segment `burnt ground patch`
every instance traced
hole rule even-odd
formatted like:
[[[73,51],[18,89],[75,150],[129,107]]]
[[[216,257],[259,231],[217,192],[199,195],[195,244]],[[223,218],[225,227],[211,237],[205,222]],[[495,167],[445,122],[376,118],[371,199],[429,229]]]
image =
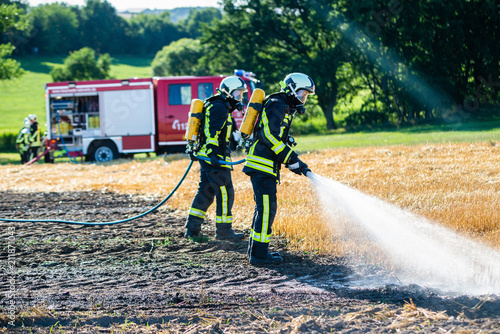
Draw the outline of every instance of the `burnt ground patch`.
[[[84,226],[50,223],[1,223],[0,327],[12,332],[115,332],[182,332],[199,333],[296,332],[383,333],[403,331],[428,333],[467,330],[473,332],[500,333],[500,298],[496,296],[443,296],[437,291],[414,285],[406,286],[398,285],[389,275],[376,268],[348,263],[344,259],[302,252],[288,248],[284,238],[273,238],[272,246],[284,255],[284,263],[278,266],[252,267],[246,259],[247,239],[237,243],[214,241],[214,222],[203,225],[209,239],[196,242],[183,238],[185,216],[176,211],[157,211],[138,220],[111,226]],[[157,201],[142,197],[95,192],[33,193],[0,192],[0,218],[100,221],[113,221],[140,214],[155,205]],[[375,288],[360,288],[351,282],[370,277],[387,277],[387,285]],[[14,271],[10,270],[8,260],[16,260]],[[13,306],[15,319],[12,324],[9,311]],[[9,257],[9,246],[15,245],[15,253]]]

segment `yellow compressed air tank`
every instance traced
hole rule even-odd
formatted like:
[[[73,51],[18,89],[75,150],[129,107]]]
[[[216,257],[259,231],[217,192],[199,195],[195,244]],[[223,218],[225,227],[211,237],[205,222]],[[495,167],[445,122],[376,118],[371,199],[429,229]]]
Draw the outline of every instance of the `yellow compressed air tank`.
[[[251,136],[258,116],[262,110],[262,105],[265,96],[265,92],[260,88],[256,88],[252,94],[245,114],[241,125],[240,130],[243,138],[247,138]]]
[[[191,144],[197,141],[199,136],[200,131],[200,127],[203,119],[203,101],[199,99],[193,99],[191,103],[189,116],[188,123],[185,135],[185,139]]]

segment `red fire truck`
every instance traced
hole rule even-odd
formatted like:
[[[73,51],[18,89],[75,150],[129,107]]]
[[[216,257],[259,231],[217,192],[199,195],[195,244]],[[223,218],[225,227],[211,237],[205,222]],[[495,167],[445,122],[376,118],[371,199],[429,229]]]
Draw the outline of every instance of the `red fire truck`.
[[[157,154],[183,152],[186,146],[184,136],[187,125],[191,100],[197,98],[202,100],[214,94],[224,76],[185,76],[181,77],[161,77],[119,80],[102,80],[48,83],[45,88],[46,95],[47,135],[48,142],[56,138],[59,150],[64,150],[70,157],[85,157],[87,161],[107,161],[136,153],[153,152]],[[241,77],[248,85],[247,99],[259,83],[254,77],[253,73],[237,70],[234,74]],[[232,113],[239,127],[243,117],[243,113],[236,111]],[[53,161],[53,152],[45,161]]]

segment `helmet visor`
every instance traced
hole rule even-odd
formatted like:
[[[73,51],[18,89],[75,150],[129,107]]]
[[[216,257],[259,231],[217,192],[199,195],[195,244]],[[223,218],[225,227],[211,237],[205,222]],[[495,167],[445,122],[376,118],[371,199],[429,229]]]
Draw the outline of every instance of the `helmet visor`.
[[[236,89],[238,90],[234,90],[231,94],[235,100],[240,101],[240,102],[243,101],[244,93],[247,91],[245,90],[240,89],[242,90]]]
[[[297,98],[303,103],[301,104],[305,104],[308,96],[310,93],[309,91],[302,89],[297,92]]]

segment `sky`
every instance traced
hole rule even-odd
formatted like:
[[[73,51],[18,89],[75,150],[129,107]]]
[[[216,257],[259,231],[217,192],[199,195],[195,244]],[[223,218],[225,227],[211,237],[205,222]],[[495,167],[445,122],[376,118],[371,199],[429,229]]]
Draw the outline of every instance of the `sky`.
[[[136,8],[163,9],[171,9],[179,7],[219,7],[218,2],[220,0],[181,0],[183,1],[175,0],[139,0],[141,1],[133,0],[108,0],[119,12],[127,9]],[[43,4],[58,2],[64,2],[70,5],[76,5],[83,6],[86,1],[84,0],[28,0],[29,6],[35,6]]]

